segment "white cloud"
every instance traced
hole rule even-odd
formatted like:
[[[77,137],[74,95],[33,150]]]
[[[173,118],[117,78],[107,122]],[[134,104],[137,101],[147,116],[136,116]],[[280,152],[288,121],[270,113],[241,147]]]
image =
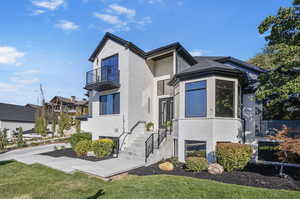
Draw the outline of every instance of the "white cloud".
[[[94,16],[98,18],[107,23],[115,25],[126,25],[126,23],[120,20],[118,16],[110,15],[108,14],[94,13]]]
[[[14,74],[19,76],[20,75],[34,74],[36,74],[40,73],[40,71],[35,69],[31,69],[29,70],[18,72],[17,72]]]
[[[99,13],[95,12],[93,15],[98,18],[102,20],[102,21],[111,25],[113,26],[108,28],[107,28],[103,31],[106,32],[128,31],[130,30],[132,25],[135,25],[140,27],[152,23],[152,19],[148,16],[141,19],[136,19],[136,10],[128,8],[125,7],[117,4],[110,4],[106,10],[106,13]]]
[[[50,0],[46,1],[32,1],[32,3],[34,6],[44,8],[50,10],[55,10],[61,6],[65,3],[64,0]]]
[[[210,51],[198,49],[195,49],[188,52],[193,56],[202,56],[210,52]]]
[[[126,17],[134,17],[136,14],[136,10],[127,8],[123,6],[116,4],[113,4],[109,5],[108,13],[109,12],[116,12],[118,14],[124,14],[128,16]]]
[[[13,64],[20,65],[20,62],[17,62],[18,59],[24,57],[26,53],[17,51],[17,49],[13,47],[4,46],[0,46],[0,65],[3,64]]]
[[[15,85],[28,85],[38,82],[39,80],[38,78],[28,79],[23,79],[19,77],[15,76],[13,77],[11,77],[10,80],[11,81],[15,83],[17,84]]]
[[[65,31],[70,31],[79,29],[79,25],[77,25],[73,22],[66,20],[61,20],[55,25],[58,29],[59,28]]]
[[[0,82],[0,92],[13,92],[17,91],[17,90],[19,87],[20,86],[12,83],[6,83]]]
[[[147,2],[151,4],[162,3],[164,1],[162,0],[148,0]]]

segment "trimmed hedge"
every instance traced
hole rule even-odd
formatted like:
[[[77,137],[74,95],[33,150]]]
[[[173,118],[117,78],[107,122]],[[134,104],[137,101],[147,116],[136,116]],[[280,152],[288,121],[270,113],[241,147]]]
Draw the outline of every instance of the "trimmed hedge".
[[[83,156],[87,155],[87,154],[91,149],[92,141],[88,140],[83,140],[81,141],[76,144],[75,151],[78,157],[79,156]]]
[[[250,145],[234,143],[219,143],[221,144],[217,144],[216,151],[217,162],[221,165],[223,166],[226,171],[232,171],[236,169],[244,169],[251,159],[252,153],[252,149]]]
[[[92,142],[92,150],[97,158],[101,158],[104,157],[111,155],[113,148],[114,145],[112,140],[110,139],[100,139]]]
[[[90,140],[91,142],[92,138],[92,134],[90,133],[83,132],[81,133],[76,133],[72,135],[71,136],[69,141],[70,141],[71,146],[74,151],[75,151],[76,145],[79,142],[83,140]]]
[[[208,163],[206,159],[201,157],[188,157],[186,161],[186,169],[187,171],[198,172],[203,171],[208,169]]]

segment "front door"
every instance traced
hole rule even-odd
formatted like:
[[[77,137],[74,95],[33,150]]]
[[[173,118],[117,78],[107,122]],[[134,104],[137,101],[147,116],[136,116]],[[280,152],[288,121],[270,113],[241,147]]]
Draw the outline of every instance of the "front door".
[[[159,128],[163,128],[165,125],[167,121],[172,121],[173,117],[173,98],[171,97],[169,98],[163,98],[159,99]]]

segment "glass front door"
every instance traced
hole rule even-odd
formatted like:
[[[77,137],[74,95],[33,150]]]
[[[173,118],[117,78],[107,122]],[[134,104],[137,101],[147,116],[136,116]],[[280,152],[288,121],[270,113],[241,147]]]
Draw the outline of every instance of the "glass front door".
[[[166,122],[171,121],[172,121],[173,117],[173,98],[171,97],[169,98],[163,98],[159,99],[159,128],[164,128],[166,124]]]

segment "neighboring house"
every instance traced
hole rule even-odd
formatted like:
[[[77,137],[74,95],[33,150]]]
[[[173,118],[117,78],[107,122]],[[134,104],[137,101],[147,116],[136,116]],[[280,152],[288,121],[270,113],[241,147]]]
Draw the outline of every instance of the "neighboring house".
[[[23,106],[10,104],[2,103],[0,103],[0,129],[8,129],[9,131],[9,136],[11,136],[14,130],[15,132],[20,127],[22,127],[24,133],[30,133],[34,127],[35,123],[35,116],[36,110],[34,109]]]
[[[169,150],[168,156],[173,155],[177,156],[182,163],[186,157],[197,151],[204,153],[209,161],[215,161],[215,147],[218,142],[240,142],[250,143],[256,146],[257,140],[256,135],[261,118],[261,106],[255,99],[254,91],[257,84],[258,75],[264,70],[232,57],[218,56],[198,56],[194,57],[179,43],[174,43],[146,52],[135,45],[107,32],[89,59],[93,65],[93,70],[87,72],[85,89],[88,90],[89,102],[89,116],[82,124],[82,130],[92,132],[94,140],[100,137],[110,137],[116,139],[121,143],[125,142],[125,147],[120,143],[120,148],[129,154],[148,158],[149,147],[156,145],[148,142],[156,142],[156,137],[151,137],[153,132],[145,132],[144,128],[138,121],[154,122],[154,133],[161,133],[167,121],[173,121],[173,132],[167,139],[172,140],[164,149],[164,153]],[[156,153],[162,153],[159,148]],[[138,125],[140,129],[134,129]]]
[[[30,108],[37,110],[41,108],[41,106],[33,104],[26,104],[25,107]]]
[[[60,112],[69,113],[67,114],[73,115],[77,114],[82,115],[87,114],[88,106],[87,107],[88,102],[85,99],[81,100],[77,100],[75,96],[71,96],[71,98],[67,98],[59,96],[56,96],[52,98],[49,103],[46,103],[46,109],[51,112],[60,113]]]

